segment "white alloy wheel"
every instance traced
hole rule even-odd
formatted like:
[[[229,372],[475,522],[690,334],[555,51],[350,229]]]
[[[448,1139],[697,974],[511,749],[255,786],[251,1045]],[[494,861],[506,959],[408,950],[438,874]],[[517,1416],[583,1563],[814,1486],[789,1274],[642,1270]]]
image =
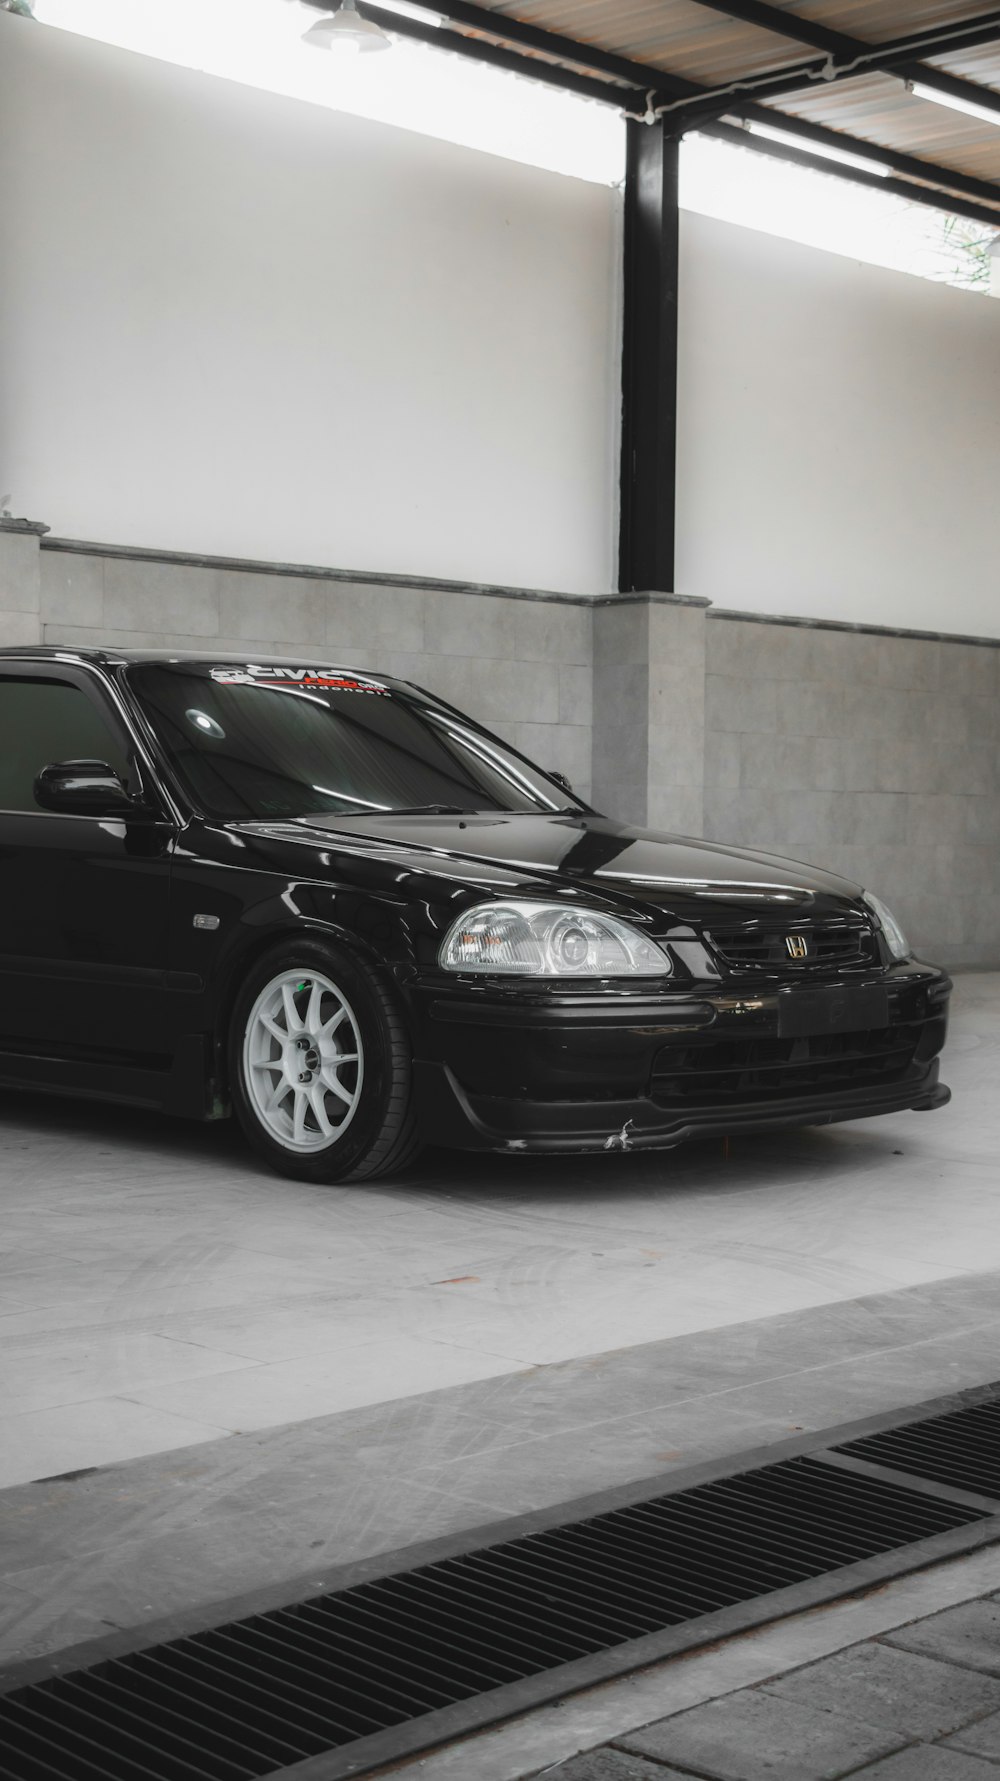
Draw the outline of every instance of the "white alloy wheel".
[[[260,992],[247,1019],[243,1044],[243,1070],[247,1099],[262,1127],[286,1150],[301,1154],[320,1151],[335,1143],[349,1127],[360,1101],[364,1070],[363,1046],[356,1016],[343,994],[329,978],[309,968],[280,972]]]

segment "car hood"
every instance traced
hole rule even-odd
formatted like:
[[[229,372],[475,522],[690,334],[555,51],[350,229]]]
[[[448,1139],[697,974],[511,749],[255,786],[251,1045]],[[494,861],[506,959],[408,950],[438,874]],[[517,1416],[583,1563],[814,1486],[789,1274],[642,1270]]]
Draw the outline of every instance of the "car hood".
[[[330,863],[342,852],[369,854],[448,881],[467,880],[471,889],[490,889],[501,894],[570,894],[576,899],[582,887],[606,902],[652,905],[687,919],[725,902],[749,913],[755,908],[858,900],[861,888],[838,875],[757,851],[653,831],[582,813],[544,814],[496,812],[460,816],[387,814],[354,819],[326,813],[280,823],[241,825],[272,837],[320,848]]]

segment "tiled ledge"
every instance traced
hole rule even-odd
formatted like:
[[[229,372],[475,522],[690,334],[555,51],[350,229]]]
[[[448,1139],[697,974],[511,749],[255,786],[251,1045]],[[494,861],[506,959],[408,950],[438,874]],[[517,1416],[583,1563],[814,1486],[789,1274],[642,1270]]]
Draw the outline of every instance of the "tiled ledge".
[[[831,619],[780,615],[711,607],[708,616],[712,619],[766,625],[845,632],[923,641],[973,645],[991,648],[1000,648],[1000,638],[965,634],[843,621]]]
[[[441,590],[481,596],[592,607],[629,604],[677,604],[705,608],[711,604],[707,599],[664,592],[643,592],[597,596],[576,595],[562,592],[488,584],[476,584],[439,578],[346,569],[103,543],[47,536],[40,547],[46,551],[250,573],[422,591]],[[29,522],[9,522],[24,530]]]
[[[659,591],[645,591],[588,596],[550,590],[473,583],[439,578],[346,569],[79,540],[46,535],[48,529],[38,521],[0,519],[0,531],[29,532],[39,536],[42,551],[313,580],[360,586],[373,586],[421,592],[436,590],[495,598],[599,608],[633,605],[674,605],[705,610],[713,620],[842,632],[933,642],[946,642],[1000,649],[1000,638],[969,634],[720,608],[704,597]]]

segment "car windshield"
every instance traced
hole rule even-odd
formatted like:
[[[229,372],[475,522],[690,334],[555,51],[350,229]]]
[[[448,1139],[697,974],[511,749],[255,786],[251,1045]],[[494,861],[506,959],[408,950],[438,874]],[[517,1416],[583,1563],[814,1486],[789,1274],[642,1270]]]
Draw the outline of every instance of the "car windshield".
[[[504,810],[550,812],[568,807],[583,808],[566,790],[507,746],[455,712],[413,692],[349,670],[259,665],[205,666],[174,662],[131,667],[127,677],[173,769],[204,814],[221,818],[292,818],[325,812],[354,817],[399,812]]]

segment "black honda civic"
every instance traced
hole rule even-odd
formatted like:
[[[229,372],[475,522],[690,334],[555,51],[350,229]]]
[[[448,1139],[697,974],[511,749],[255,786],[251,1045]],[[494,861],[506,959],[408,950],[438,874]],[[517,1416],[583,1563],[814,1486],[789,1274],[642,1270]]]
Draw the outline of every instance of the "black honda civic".
[[[210,1120],[234,1112],[249,1141],[283,1174],[314,1181],[368,1180],[401,1169],[422,1142],[504,1153],[611,1151],[672,1146],[693,1137],[940,1107],[950,1096],[937,1078],[951,982],[940,969],[916,960],[893,914],[873,895],[837,876],[760,853],[646,831],[594,813],[566,785],[433,694],[389,678],[324,664],[155,653],[36,648],[0,652],[0,1083],[98,1097]]]

